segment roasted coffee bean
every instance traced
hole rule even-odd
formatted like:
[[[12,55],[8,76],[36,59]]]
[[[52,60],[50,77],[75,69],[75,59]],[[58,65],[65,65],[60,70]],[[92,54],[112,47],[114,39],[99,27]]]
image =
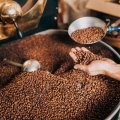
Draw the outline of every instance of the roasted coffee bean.
[[[79,43],[84,44],[94,43],[99,40],[101,40],[105,33],[104,33],[103,29],[102,29],[99,27],[90,27],[83,29],[79,29],[73,32],[71,35],[72,38]]]
[[[102,56],[98,55],[96,55],[90,52],[82,51],[78,52],[77,50],[76,55],[78,62],[78,64],[88,65],[89,64],[93,61],[95,60],[99,60],[102,59]]]
[[[64,36],[52,35],[54,36],[46,35],[42,35],[34,36],[35,35],[24,38],[22,40],[18,40],[6,45],[0,47],[0,81],[8,80],[10,84],[5,84],[5,86],[2,86],[0,90],[0,120],[25,120],[59,120],[61,119],[66,120],[102,120],[106,118],[112,111],[118,103],[120,99],[120,83],[117,81],[108,77],[100,75],[98,76],[90,76],[86,73],[82,71],[73,69],[74,63],[72,59],[70,58],[69,53],[72,47],[79,46],[79,45],[69,40],[68,36]],[[104,50],[100,48],[102,47],[97,46],[93,46],[87,49],[95,53],[93,54],[87,52],[75,53],[78,57],[79,63],[85,64],[89,64],[92,60],[100,59],[103,57],[107,57],[113,59],[113,54],[108,50]],[[41,62],[43,71],[41,70],[31,73],[22,72],[16,67],[2,63],[4,56],[11,60],[14,60],[21,63],[29,59],[35,59]]]

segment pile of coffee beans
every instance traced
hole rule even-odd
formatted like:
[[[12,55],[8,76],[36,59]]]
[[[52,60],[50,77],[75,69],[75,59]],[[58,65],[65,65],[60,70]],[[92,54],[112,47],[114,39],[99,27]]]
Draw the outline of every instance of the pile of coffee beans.
[[[5,119],[24,120],[22,119],[31,120],[41,119],[54,120],[62,119],[69,120],[101,120],[106,118],[112,111],[118,103],[120,99],[120,85],[119,81],[117,81],[108,77],[100,75],[101,76],[90,76],[86,73],[82,71],[73,69],[74,63],[72,59],[70,58],[69,53],[72,47],[80,46],[69,39],[68,36],[48,35],[42,35],[34,36],[34,35],[25,38],[0,47],[0,71],[2,75],[0,73],[0,81],[4,82],[4,80],[9,81],[9,83],[5,85],[0,87],[0,119],[7,120]],[[113,59],[114,55],[107,49],[102,49],[98,44],[98,46],[87,48],[95,54],[84,53],[86,52],[76,54],[80,63],[87,64],[91,61],[96,59],[100,59],[103,57],[107,57]],[[7,65],[3,62],[3,58],[7,58],[14,61],[22,63],[26,60],[31,59],[36,59],[42,63],[42,70],[37,71],[32,73],[21,72],[19,68]]]
[[[101,40],[105,33],[104,33],[103,29],[102,29],[99,27],[90,27],[83,29],[79,29],[75,31],[71,34],[71,36],[73,39],[74,40],[79,43],[84,44],[88,44],[98,42],[96,41]]]
[[[99,60],[103,57],[102,56],[96,55],[90,52],[82,51],[79,52],[78,50],[76,53],[76,55],[78,63],[85,65],[87,65],[91,63],[91,62],[95,60]]]

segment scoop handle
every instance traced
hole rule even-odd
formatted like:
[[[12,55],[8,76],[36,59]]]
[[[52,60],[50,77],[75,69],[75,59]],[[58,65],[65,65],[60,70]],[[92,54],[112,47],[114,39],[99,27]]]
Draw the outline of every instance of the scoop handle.
[[[13,21],[14,25],[16,28],[17,35],[21,38],[23,38],[23,35],[18,26],[18,25],[14,19]]]
[[[20,67],[23,67],[23,65],[19,63],[9,60],[5,58],[4,57],[3,61],[9,64]]]
[[[109,26],[108,29],[109,34],[110,33],[116,31],[120,31],[120,26],[115,27]]]

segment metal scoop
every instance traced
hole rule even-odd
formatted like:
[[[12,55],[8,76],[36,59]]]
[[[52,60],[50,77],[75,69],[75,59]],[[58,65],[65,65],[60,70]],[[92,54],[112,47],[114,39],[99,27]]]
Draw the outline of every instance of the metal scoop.
[[[22,16],[22,11],[21,7],[17,2],[13,1],[9,1],[11,0],[4,2],[1,7],[0,17],[3,22],[6,23],[13,23],[16,28],[16,31],[19,37],[22,38],[23,37],[22,33],[19,28],[17,23],[16,20],[17,19]]]
[[[109,26],[110,22],[109,20],[107,24],[102,20],[98,18],[94,17],[83,17],[81,18],[80,18],[71,23],[68,29],[68,33],[71,38],[71,35],[74,31],[87,28],[90,27],[101,27],[99,28],[103,29],[104,33],[103,37],[95,42],[91,43],[84,43],[87,44],[93,44],[103,39],[108,31],[110,34],[111,32],[116,31],[120,31],[120,26],[118,27],[113,27]],[[78,41],[72,38],[73,40],[81,44],[80,41]]]
[[[23,71],[29,72],[33,72],[36,71],[41,68],[41,64],[36,60],[32,59],[26,61],[22,64],[9,60],[7,60],[6,57],[3,61],[9,64],[16,66],[21,67]]]

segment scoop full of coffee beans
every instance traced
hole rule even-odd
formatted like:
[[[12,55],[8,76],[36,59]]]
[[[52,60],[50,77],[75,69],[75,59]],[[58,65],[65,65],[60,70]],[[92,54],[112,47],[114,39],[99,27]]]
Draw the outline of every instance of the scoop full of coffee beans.
[[[97,42],[99,40],[101,40],[105,33],[104,32],[102,28],[98,27],[87,27],[89,28],[79,29],[75,31],[71,34],[72,39],[79,43],[84,44],[89,44]]]

